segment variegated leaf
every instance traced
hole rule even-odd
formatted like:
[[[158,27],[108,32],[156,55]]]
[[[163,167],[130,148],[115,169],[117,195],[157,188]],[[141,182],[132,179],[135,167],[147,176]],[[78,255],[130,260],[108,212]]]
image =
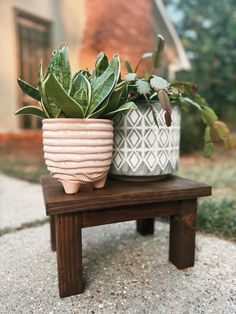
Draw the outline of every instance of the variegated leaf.
[[[84,113],[82,107],[68,94],[60,84],[53,74],[50,74],[46,80],[45,83],[45,89],[46,95],[50,97],[53,101],[62,111],[68,118],[82,118],[84,117]]]

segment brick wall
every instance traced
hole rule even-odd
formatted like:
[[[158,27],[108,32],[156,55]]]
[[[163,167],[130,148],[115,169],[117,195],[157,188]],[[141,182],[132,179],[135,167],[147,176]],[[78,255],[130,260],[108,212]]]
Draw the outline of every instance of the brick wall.
[[[153,46],[153,22],[151,0],[86,0],[86,20],[84,34],[80,48],[79,61],[80,59],[80,67],[84,67],[93,68],[95,58],[98,52],[102,50],[110,57],[115,53],[119,53],[121,56],[121,61],[127,59],[135,66],[142,52],[151,51]]]
[[[0,159],[8,157],[10,160],[12,157],[20,159],[41,160],[43,159],[42,138],[42,130],[28,130],[26,131],[20,131],[13,133],[0,133]]]

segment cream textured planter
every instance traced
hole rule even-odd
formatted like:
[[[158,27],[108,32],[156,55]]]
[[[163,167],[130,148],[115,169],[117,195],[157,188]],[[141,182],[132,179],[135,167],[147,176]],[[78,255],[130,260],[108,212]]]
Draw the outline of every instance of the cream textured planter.
[[[52,176],[62,183],[66,194],[73,194],[78,192],[81,184],[92,183],[94,188],[100,188],[104,187],[112,158],[113,134],[113,126],[111,120],[99,119],[79,119],[61,118],[57,119],[43,119],[43,148],[46,165]]]
[[[114,134],[113,161],[109,172],[118,179],[125,180],[155,180],[172,173],[178,169],[179,155],[180,127],[180,110],[178,105],[171,105],[172,115],[172,124],[167,128],[164,117],[164,112],[159,103],[153,103],[159,126],[157,127],[154,121],[152,112],[146,103],[139,103],[136,110],[130,110],[126,112],[121,112],[114,117]]]

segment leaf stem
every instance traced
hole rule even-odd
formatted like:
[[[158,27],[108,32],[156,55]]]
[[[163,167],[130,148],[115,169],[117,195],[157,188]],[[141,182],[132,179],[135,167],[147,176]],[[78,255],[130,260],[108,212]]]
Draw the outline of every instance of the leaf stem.
[[[159,126],[155,112],[153,107],[150,101],[146,95],[147,94],[143,94],[147,104],[152,112],[154,121],[156,124],[158,128]]]

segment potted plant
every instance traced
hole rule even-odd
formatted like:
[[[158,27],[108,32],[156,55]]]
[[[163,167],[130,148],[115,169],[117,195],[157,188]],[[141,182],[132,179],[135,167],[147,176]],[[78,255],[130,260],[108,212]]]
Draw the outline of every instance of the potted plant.
[[[179,153],[180,131],[180,108],[186,108],[191,105],[198,111],[206,125],[204,140],[205,141],[204,152],[205,156],[211,156],[214,149],[214,143],[220,141],[224,143],[226,147],[230,147],[229,131],[227,127],[223,122],[219,121],[214,111],[210,108],[205,99],[200,96],[197,92],[197,86],[195,83],[175,81],[169,82],[163,78],[152,73],[145,72],[142,77],[137,74],[140,65],[145,58],[152,58],[152,64],[153,72],[156,73],[156,69],[160,64],[161,55],[164,49],[164,40],[162,36],[158,35],[157,47],[155,51],[151,53],[145,53],[141,58],[134,70],[127,60],[125,64],[128,72],[125,77],[125,81],[127,81],[129,94],[128,101],[133,101],[137,105],[137,109],[117,114],[114,119],[114,143],[113,162],[110,171],[111,175],[123,180],[155,180],[172,173],[178,169]]]
[[[128,92],[128,84],[120,79],[120,63],[119,56],[115,54],[110,63],[103,52],[99,53],[96,60],[95,67],[92,73],[85,69],[78,71],[72,78],[67,46],[59,46],[53,53],[45,75],[42,70],[42,62],[39,67],[38,80],[37,89],[18,78],[18,82],[23,92],[37,101],[40,106],[28,106],[20,108],[15,114],[24,114],[35,115],[43,119],[43,146],[46,165],[52,176],[61,182],[66,193],[71,194],[78,192],[81,184],[92,183],[95,188],[100,188],[104,186],[112,158],[113,136],[113,125],[111,119],[117,112],[137,107],[133,102],[127,102]]]

